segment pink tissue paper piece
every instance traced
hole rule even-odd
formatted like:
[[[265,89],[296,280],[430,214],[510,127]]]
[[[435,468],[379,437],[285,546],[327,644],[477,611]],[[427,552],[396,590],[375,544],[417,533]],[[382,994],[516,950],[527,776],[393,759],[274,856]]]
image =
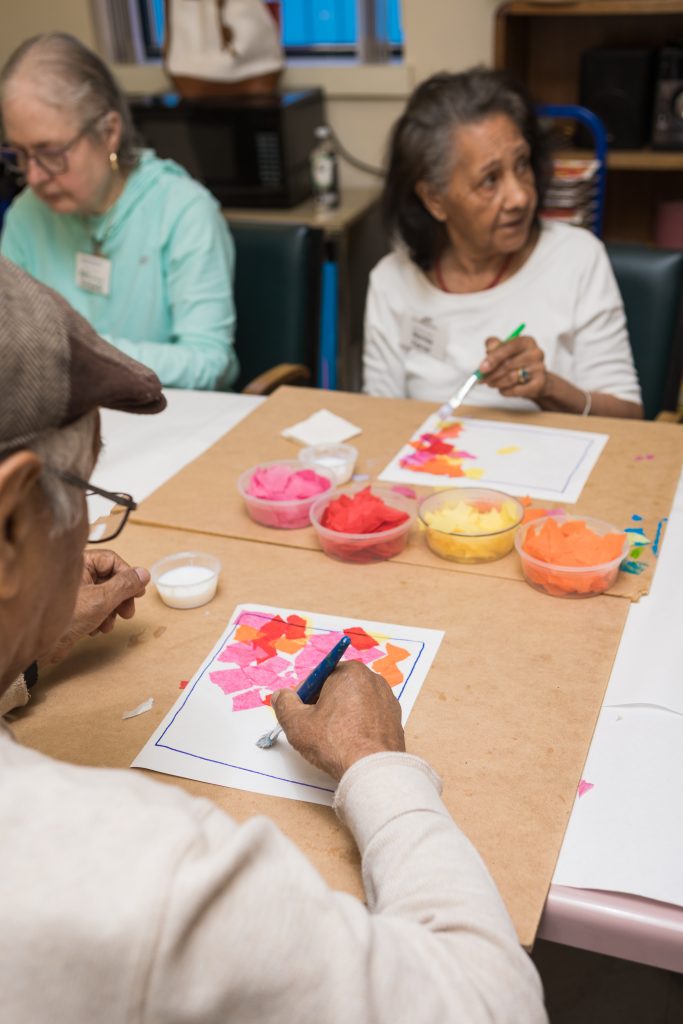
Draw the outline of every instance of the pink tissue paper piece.
[[[245,686],[269,686],[277,676],[260,667],[254,666],[243,668],[243,672],[246,682]]]
[[[272,501],[293,501],[305,499],[329,489],[331,485],[330,480],[311,469],[292,470],[284,466],[259,467],[254,471],[247,486],[247,493],[254,497]]]
[[[414,488],[408,485],[394,485],[390,488],[393,492],[401,494],[411,499],[417,499],[417,494]]]
[[[266,613],[252,612],[241,612],[236,624],[241,625],[250,626],[258,630],[262,629],[264,625],[268,624],[272,620],[272,616]]]
[[[580,798],[594,788],[594,784],[587,781],[582,778],[578,786],[578,797]]]
[[[263,660],[263,652],[249,645],[237,642],[227,644],[220,653],[216,659],[220,662],[226,662],[246,666],[254,663],[259,659]]]
[[[262,707],[263,703],[258,689],[252,689],[232,697],[232,711],[246,710],[258,707]]]
[[[359,661],[365,664],[369,664],[385,654],[380,647],[361,650],[356,650],[350,646],[345,653],[344,660],[349,661]]]
[[[220,670],[208,673],[211,680],[211,682],[218,686],[225,694],[232,694],[247,689],[253,685],[247,677],[242,669],[232,669]]]

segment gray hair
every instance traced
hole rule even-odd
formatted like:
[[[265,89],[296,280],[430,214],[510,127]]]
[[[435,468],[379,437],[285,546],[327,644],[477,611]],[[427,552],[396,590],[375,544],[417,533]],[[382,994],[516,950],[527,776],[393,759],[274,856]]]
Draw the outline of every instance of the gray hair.
[[[56,32],[39,35],[24,41],[10,56],[0,73],[0,102],[3,102],[13,82],[28,76],[46,105],[71,113],[83,126],[92,122],[91,135],[98,137],[96,122],[109,112],[116,112],[121,120],[121,139],[117,153],[119,165],[124,171],[136,167],[139,160],[139,147],[128,104],[124,93],[103,61],[77,39],[69,34]]]
[[[454,170],[454,136],[460,126],[480,122],[495,114],[504,114],[514,123],[529,145],[538,198],[541,206],[548,177],[548,161],[545,141],[540,131],[533,102],[523,86],[505,72],[476,67],[457,74],[439,73],[422,82],[414,91],[403,114],[393,128],[388,148],[388,167],[382,202],[385,218],[390,234],[404,243],[413,261],[423,269],[428,269],[448,242],[446,228],[431,216],[416,193],[416,184],[423,180],[439,192],[446,187]]]
[[[93,410],[67,426],[46,431],[26,447],[39,456],[43,464],[40,483],[47,499],[52,517],[50,536],[57,537],[77,524],[81,513],[82,492],[49,470],[56,469],[87,479],[91,473],[95,456],[95,446],[99,422],[98,411]]]

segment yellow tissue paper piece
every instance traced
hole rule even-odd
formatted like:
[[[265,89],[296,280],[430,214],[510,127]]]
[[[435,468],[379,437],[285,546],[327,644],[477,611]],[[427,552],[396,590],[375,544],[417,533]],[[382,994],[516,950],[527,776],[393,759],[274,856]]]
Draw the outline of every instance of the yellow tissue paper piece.
[[[470,468],[464,470],[464,476],[474,479],[481,479],[484,474],[484,468]]]
[[[497,454],[502,455],[511,454],[516,452],[520,450],[518,446],[514,445],[510,445],[497,450]]]

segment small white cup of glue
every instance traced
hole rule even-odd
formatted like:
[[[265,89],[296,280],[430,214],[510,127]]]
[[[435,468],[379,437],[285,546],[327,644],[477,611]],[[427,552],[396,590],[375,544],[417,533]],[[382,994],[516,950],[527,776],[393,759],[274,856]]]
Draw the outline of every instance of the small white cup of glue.
[[[150,568],[151,577],[163,602],[170,607],[184,609],[194,608],[205,604],[212,600],[216,592],[221,566],[220,561],[212,555],[196,552],[182,552],[161,559]]]
[[[349,481],[353,474],[358,454],[357,449],[352,446],[344,444],[319,444],[303,448],[299,453],[299,460],[310,466],[317,466],[328,471],[334,475],[336,484],[341,485]]]

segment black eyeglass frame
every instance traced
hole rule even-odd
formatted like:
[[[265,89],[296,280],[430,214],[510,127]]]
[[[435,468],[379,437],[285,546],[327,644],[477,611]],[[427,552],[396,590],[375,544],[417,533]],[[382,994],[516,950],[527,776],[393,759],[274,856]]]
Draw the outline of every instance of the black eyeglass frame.
[[[62,158],[64,164],[59,171],[48,167],[42,162],[40,150],[31,152],[20,146],[15,146],[5,143],[0,143],[0,159],[11,172],[25,177],[29,162],[33,158],[43,172],[51,177],[66,173],[69,168],[67,153],[72,148],[86,135],[104,115],[100,114],[86,122],[77,135],[64,145],[54,150],[44,150],[42,156],[47,155],[48,159],[57,158]],[[6,155],[11,153],[18,159],[15,165],[9,162]],[[20,161],[23,154],[23,167]]]
[[[118,537],[122,531],[129,517],[131,511],[137,510],[138,505],[129,493],[123,492],[112,492],[98,487],[74,474],[51,467],[46,467],[52,473],[65,482],[84,491],[86,496],[95,495],[108,499],[126,510],[117,529],[114,533],[102,538],[88,540],[88,544],[106,543]]]

